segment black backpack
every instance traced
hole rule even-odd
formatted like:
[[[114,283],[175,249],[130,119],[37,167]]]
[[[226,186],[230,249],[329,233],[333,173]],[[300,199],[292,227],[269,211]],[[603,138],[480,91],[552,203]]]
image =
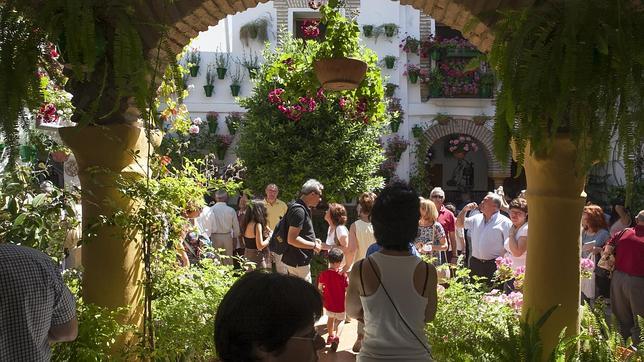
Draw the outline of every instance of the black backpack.
[[[287,250],[289,244],[287,242],[289,226],[287,220],[287,215],[293,208],[298,207],[304,207],[297,203],[293,203],[288,206],[286,214],[282,217],[276,225],[272,235],[269,241],[269,250],[274,253],[281,255]]]

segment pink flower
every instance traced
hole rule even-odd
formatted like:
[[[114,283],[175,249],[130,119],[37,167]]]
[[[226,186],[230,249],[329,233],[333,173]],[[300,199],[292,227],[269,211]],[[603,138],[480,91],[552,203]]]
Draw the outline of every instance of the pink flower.
[[[202,124],[202,119],[199,117],[195,118],[192,122],[193,124],[198,126]]]
[[[459,140],[454,140],[454,144],[457,145],[459,144]]]
[[[200,130],[199,127],[200,126],[195,125],[191,125],[189,129],[189,133],[192,134],[198,134]]]
[[[463,149],[465,150],[463,151],[469,151],[469,146],[466,144]]]
[[[346,105],[346,99],[344,98],[340,98],[338,101],[339,107],[342,109],[344,109]]]
[[[515,276],[515,277],[521,275],[521,274],[525,274],[525,266],[520,266],[516,268],[514,272]]]
[[[52,44],[50,47],[49,52],[50,57],[54,60],[56,60],[58,59],[60,54],[59,53],[56,48],[56,46]]]

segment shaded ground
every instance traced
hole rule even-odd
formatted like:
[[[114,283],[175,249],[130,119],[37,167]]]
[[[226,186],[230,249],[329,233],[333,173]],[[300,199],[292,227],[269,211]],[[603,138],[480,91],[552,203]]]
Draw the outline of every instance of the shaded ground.
[[[336,352],[331,352],[329,348],[327,347],[319,352],[320,361],[324,362],[339,361],[355,361],[357,354],[352,352],[352,348],[357,336],[357,320],[351,320],[350,323],[345,323],[340,334],[340,341],[339,346]],[[326,325],[327,319],[324,315],[316,324],[316,328],[319,334],[323,336],[326,341],[327,336],[327,330]]]

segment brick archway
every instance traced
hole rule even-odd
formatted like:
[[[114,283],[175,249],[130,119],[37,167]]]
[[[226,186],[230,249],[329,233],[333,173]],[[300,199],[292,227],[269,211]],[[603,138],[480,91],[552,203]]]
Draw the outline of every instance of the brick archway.
[[[502,165],[493,152],[493,134],[491,130],[481,124],[481,126],[474,124],[471,120],[465,119],[452,119],[447,125],[443,125],[436,123],[428,128],[425,132],[423,136],[428,142],[430,146],[440,139],[451,134],[466,134],[478,140],[482,146],[483,151],[486,153],[488,161],[488,177],[498,180],[503,178],[510,177],[510,168]]]

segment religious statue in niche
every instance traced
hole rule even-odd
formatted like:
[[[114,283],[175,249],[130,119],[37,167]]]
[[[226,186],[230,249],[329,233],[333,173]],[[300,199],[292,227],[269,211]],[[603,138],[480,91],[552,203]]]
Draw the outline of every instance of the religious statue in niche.
[[[451,177],[447,182],[447,186],[457,187],[459,191],[464,192],[470,191],[473,187],[474,183],[474,171],[473,162],[465,159],[465,156],[470,152],[478,152],[478,146],[470,136],[459,134],[451,137],[447,145],[447,151],[457,159],[457,164],[452,173]]]

